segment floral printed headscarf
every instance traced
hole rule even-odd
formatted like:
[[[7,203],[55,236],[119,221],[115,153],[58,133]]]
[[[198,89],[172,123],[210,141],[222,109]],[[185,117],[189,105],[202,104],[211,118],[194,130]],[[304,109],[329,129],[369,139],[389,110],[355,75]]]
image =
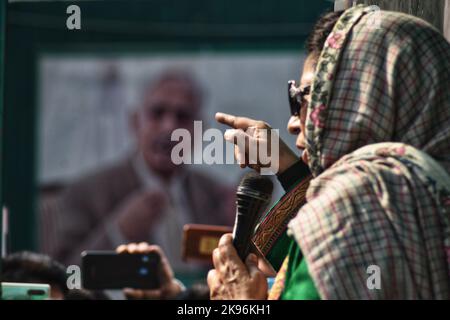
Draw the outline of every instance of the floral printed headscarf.
[[[425,22],[411,16],[392,12],[376,11],[370,7],[365,8],[358,6],[345,12],[328,38],[318,63],[312,90],[312,102],[309,106],[306,133],[311,169],[316,176],[330,166],[341,157],[365,145],[380,142],[403,142],[424,151],[438,161],[450,172],[450,44],[433,28]]]

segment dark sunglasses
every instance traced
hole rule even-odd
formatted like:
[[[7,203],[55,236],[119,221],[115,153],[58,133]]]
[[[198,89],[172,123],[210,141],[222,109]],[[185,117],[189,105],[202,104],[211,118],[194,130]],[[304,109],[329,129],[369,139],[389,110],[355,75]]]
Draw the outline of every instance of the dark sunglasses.
[[[301,89],[296,85],[296,81],[292,80],[291,80],[289,81],[288,82],[288,95],[289,99],[290,111],[291,115],[294,116],[298,117],[300,113],[301,107],[306,106],[307,100],[306,102],[305,96],[309,95],[311,90],[311,86],[307,86],[302,89]]]

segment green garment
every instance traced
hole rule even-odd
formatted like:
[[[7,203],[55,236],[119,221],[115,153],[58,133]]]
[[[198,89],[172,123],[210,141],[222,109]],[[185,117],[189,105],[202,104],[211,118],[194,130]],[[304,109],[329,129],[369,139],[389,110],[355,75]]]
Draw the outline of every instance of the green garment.
[[[289,257],[287,273],[286,272],[285,287],[280,299],[283,300],[320,300],[319,294],[309,273],[306,261],[303,256],[299,247],[296,242],[292,238],[289,252]]]
[[[285,300],[320,300],[320,296],[309,273],[307,264],[298,245],[294,239],[288,236],[286,232],[284,232],[275,243],[271,251],[269,251],[266,257],[268,260],[276,270],[280,269],[286,256],[289,256],[288,266],[286,274],[285,287],[280,299]]]

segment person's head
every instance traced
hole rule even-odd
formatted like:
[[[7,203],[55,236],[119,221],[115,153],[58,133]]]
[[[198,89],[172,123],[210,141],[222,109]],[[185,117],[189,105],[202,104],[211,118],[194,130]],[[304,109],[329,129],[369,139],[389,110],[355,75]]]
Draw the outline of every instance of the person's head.
[[[51,288],[51,292],[50,295],[51,299],[64,299],[68,291],[66,283],[66,271],[63,265],[57,262],[46,255],[24,251],[24,252],[13,253],[5,257],[2,262],[2,270],[1,281],[8,282],[33,283],[38,283],[49,284]]]
[[[337,21],[344,11],[337,11],[328,13],[319,18],[308,38],[306,43],[307,57],[304,63],[300,81],[298,88],[299,90],[301,105],[298,116],[296,115],[291,116],[288,123],[288,131],[292,134],[297,136],[296,145],[298,149],[303,150],[305,149],[305,126],[307,110],[307,105],[310,100],[310,90],[314,77],[316,65],[327,38],[332,31]],[[306,162],[307,153],[303,153],[303,160]]]
[[[202,95],[201,88],[191,74],[185,71],[179,70],[168,70],[159,75],[156,80],[147,85],[139,107],[132,113],[132,126],[137,142],[138,150],[143,156],[148,167],[160,176],[169,177],[173,175],[177,167],[171,160],[171,151],[176,142],[171,142],[171,135],[174,130],[179,128],[187,129],[192,135],[194,120],[199,120],[202,102]]]
[[[309,85],[308,80],[313,78],[312,94],[305,96],[305,109],[296,128],[291,124],[291,131],[302,129],[304,137],[300,133],[298,145],[307,146],[307,163],[314,176],[319,175],[340,159],[364,146],[385,142],[397,142],[412,146],[435,158],[450,172],[450,147],[449,114],[450,93],[448,86],[450,79],[450,44],[434,27],[419,18],[395,12],[381,11],[376,7],[357,6],[347,10],[338,19],[339,13],[327,15],[319,21],[308,42],[309,53],[302,77],[302,86]]]

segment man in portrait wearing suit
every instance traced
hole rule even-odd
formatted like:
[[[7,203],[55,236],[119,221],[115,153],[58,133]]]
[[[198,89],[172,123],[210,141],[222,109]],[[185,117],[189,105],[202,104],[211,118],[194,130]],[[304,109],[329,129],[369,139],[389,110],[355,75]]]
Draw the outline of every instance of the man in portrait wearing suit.
[[[107,168],[84,177],[67,187],[58,200],[58,210],[53,215],[52,230],[54,242],[47,251],[52,256],[65,263],[79,263],[81,252],[85,250],[113,250],[120,244],[134,242],[147,242],[159,245],[165,253],[175,271],[187,271],[192,268],[181,260],[182,226],[187,223],[197,223],[217,225],[231,225],[234,214],[233,192],[216,181],[212,178],[191,170],[182,165],[178,166],[171,161],[171,151],[176,142],[171,141],[171,134],[175,129],[184,128],[193,134],[194,120],[199,120],[202,103],[202,93],[200,88],[188,72],[170,70],[163,73],[146,88],[141,104],[131,114],[130,121],[136,142],[135,152],[125,159]]]

